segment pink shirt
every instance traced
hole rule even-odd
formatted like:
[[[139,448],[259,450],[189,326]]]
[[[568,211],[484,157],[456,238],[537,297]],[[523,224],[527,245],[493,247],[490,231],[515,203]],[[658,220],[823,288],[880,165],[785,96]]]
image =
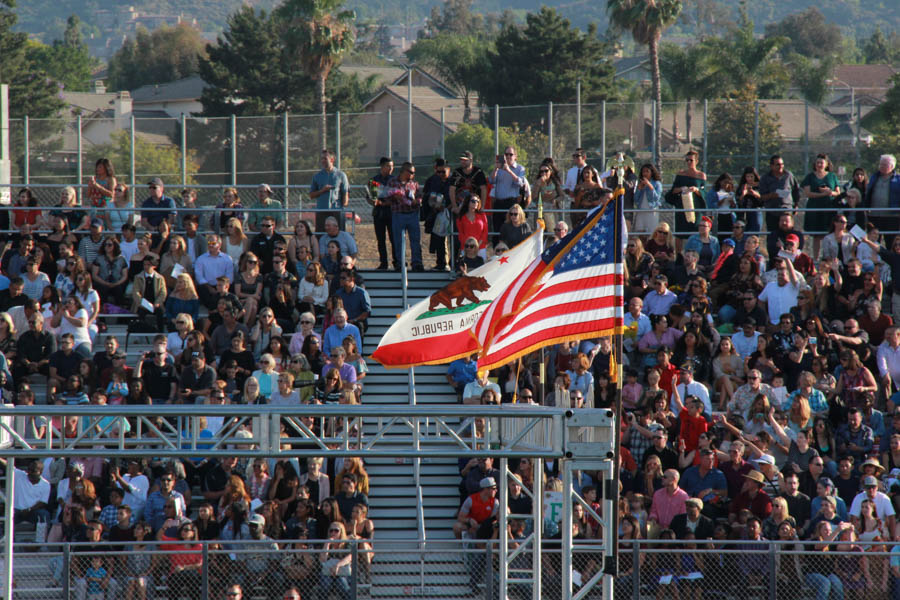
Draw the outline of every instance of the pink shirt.
[[[670,495],[664,486],[653,494],[652,504],[649,517],[659,523],[662,528],[668,528],[674,516],[687,512],[685,502],[691,497],[683,490],[677,487],[674,494]]]
[[[622,403],[625,408],[630,409],[637,407],[638,402],[641,396],[643,389],[641,385],[637,383],[632,384],[625,384],[622,389]]]

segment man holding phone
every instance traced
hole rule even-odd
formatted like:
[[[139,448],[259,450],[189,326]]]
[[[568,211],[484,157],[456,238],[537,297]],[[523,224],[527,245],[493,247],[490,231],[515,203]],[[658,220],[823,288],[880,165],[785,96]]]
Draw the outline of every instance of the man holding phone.
[[[525,167],[516,163],[517,154],[513,147],[509,146],[504,149],[504,154],[497,157],[497,165],[489,181],[493,185],[492,194],[494,198],[492,207],[494,211],[491,216],[491,229],[494,234],[495,244],[499,238],[498,233],[506,217],[506,213],[511,206],[518,203],[523,209],[527,209],[531,200],[530,188],[525,175]]]

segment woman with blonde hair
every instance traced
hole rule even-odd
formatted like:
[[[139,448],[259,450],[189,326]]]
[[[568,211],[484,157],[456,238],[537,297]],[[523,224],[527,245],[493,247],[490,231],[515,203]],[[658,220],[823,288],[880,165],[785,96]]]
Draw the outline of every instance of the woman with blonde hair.
[[[275,369],[276,365],[275,359],[269,354],[263,354],[260,358],[259,362],[260,368],[251,374],[259,383],[259,394],[267,398],[271,396],[272,392],[277,389],[277,382],[278,374]]]
[[[330,523],[326,532],[328,542],[323,545],[319,557],[322,568],[320,579],[319,592],[322,598],[329,598],[333,590],[338,598],[349,599],[351,595],[350,579],[352,567],[353,557],[349,550],[346,528],[343,522],[336,521]]]
[[[324,460],[322,457],[309,457],[307,460],[307,472],[300,476],[299,481],[300,486],[305,485],[309,491],[309,498],[318,504],[325,502],[330,496],[331,487],[329,477],[323,470]]]
[[[13,361],[16,351],[16,330],[11,316],[6,312],[0,312],[0,321],[6,326],[0,326],[0,353],[4,354],[10,363]]]
[[[246,489],[244,481],[238,474],[231,474],[225,486],[223,495],[220,497],[218,514],[220,515],[220,521],[224,519],[225,515],[225,509],[234,503],[242,501],[250,504],[251,498]]]
[[[240,202],[237,189],[233,187],[227,187],[223,189],[223,199],[217,206],[218,211],[211,216],[210,223],[211,229],[220,234],[227,231],[227,225],[230,218],[236,218],[242,222],[244,218],[244,213],[239,210],[243,208]]]
[[[69,230],[74,233],[76,231],[89,231],[90,218],[87,212],[78,204],[76,190],[71,186],[67,186],[61,191],[60,198],[60,202],[56,209],[50,211],[50,215],[59,217],[67,221]]]
[[[186,344],[186,339],[188,335],[194,328],[194,322],[192,316],[187,313],[178,313],[173,320],[175,330],[167,335],[167,349],[175,355],[182,352]]]
[[[238,218],[232,217],[226,221],[225,231],[222,236],[222,251],[226,254],[231,257],[235,265],[240,264],[240,260],[242,256],[249,248],[249,238],[245,235],[242,222]]]
[[[262,297],[263,279],[260,271],[259,258],[252,252],[246,252],[240,257],[239,267],[240,271],[234,283],[234,292],[243,305],[245,311],[244,316],[244,324],[249,325],[254,322]]]
[[[671,262],[675,260],[675,242],[669,225],[665,222],[660,222],[653,231],[653,232],[644,245],[644,249],[658,262],[665,263]]]
[[[165,304],[167,320],[171,323],[176,322],[179,316],[184,313],[191,316],[192,322],[196,322],[199,318],[199,300],[198,295],[194,286],[193,278],[187,273],[181,273],[175,278],[174,289],[168,294]],[[193,328],[187,330],[182,337],[183,339]],[[177,323],[176,330],[178,330]]]
[[[320,263],[316,262],[312,262],[307,266],[305,275],[299,282],[297,295],[298,299],[298,309],[301,313],[308,312],[312,312],[317,315],[321,315],[325,310],[325,304],[329,295],[329,287],[326,280],[325,272]]]
[[[787,521],[794,527],[797,527],[796,521],[789,513],[789,508],[786,500],[782,497],[777,497],[772,499],[772,512],[762,523],[763,536],[769,539],[776,539],[778,530],[782,522]]]
[[[277,324],[273,310],[269,307],[265,307],[259,312],[256,324],[252,328],[249,339],[252,344],[253,353],[255,357],[262,357],[272,338],[283,334],[282,328]]]
[[[514,204],[508,209],[505,221],[500,229],[499,239],[509,247],[507,248],[512,248],[520,243],[530,235],[532,231],[531,227],[528,223],[522,207],[517,204]]]
[[[160,262],[159,272],[164,278],[168,289],[172,289],[175,285],[177,276],[173,274],[176,264],[179,265],[183,273],[191,274],[193,269],[191,258],[187,251],[187,245],[185,239],[179,235],[175,235],[170,237],[168,250],[162,256]]]

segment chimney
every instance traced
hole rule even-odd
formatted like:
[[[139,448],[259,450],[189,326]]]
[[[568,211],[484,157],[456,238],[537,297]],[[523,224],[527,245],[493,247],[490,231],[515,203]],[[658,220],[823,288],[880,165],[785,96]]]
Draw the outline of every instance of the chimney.
[[[107,91],[107,89],[104,81],[99,79],[94,81],[94,94],[105,94]]]
[[[123,91],[118,93],[114,101],[114,117],[117,127],[124,128],[128,127],[130,118],[133,110],[132,99],[128,91]]]

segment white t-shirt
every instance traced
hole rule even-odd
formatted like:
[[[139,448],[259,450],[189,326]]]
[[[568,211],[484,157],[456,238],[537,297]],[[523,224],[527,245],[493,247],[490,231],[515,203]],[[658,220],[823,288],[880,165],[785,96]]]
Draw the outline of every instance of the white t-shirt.
[[[79,327],[73,324],[63,316],[59,330],[60,336],[67,333],[71,333],[74,337],[74,347],[78,347],[80,344],[85,343],[91,346],[91,339],[87,325]],[[75,317],[81,319],[86,323],[89,318],[88,311],[82,308],[76,312]]]
[[[782,314],[789,313],[791,308],[797,306],[797,299],[799,292],[799,285],[789,282],[780,287],[776,281],[767,284],[759,296],[759,300],[767,303],[768,313],[771,325],[777,325]]]
[[[881,492],[877,492],[874,499],[877,515],[883,520],[896,514],[889,496]],[[861,505],[863,500],[867,499],[867,493],[864,491],[857,494],[854,498],[849,511],[850,516],[860,517]]]
[[[123,239],[120,243],[120,250],[122,255],[126,262],[126,263],[130,263],[131,257],[138,252],[138,247],[137,238],[136,238],[130,242],[128,242]]]
[[[744,335],[743,331],[736,332],[731,338],[733,346],[742,359],[748,358],[751,354],[757,350],[760,333],[758,331],[754,331],[753,335],[749,338]]]
[[[564,189],[568,191],[574,192],[576,185],[577,187],[579,173],[582,167],[574,166],[569,168],[566,174],[564,185]]]
[[[133,477],[128,474],[124,474],[121,478],[133,488],[130,490],[125,487],[125,495],[123,501],[124,504],[130,507],[135,518],[141,518],[146,500],[150,485],[148,478],[144,474],[139,474]]]
[[[14,506],[15,510],[27,510],[39,502],[43,502],[49,505],[50,499],[51,485],[43,476],[37,484],[32,484],[28,477],[27,472],[16,467],[14,481],[15,485]]]

